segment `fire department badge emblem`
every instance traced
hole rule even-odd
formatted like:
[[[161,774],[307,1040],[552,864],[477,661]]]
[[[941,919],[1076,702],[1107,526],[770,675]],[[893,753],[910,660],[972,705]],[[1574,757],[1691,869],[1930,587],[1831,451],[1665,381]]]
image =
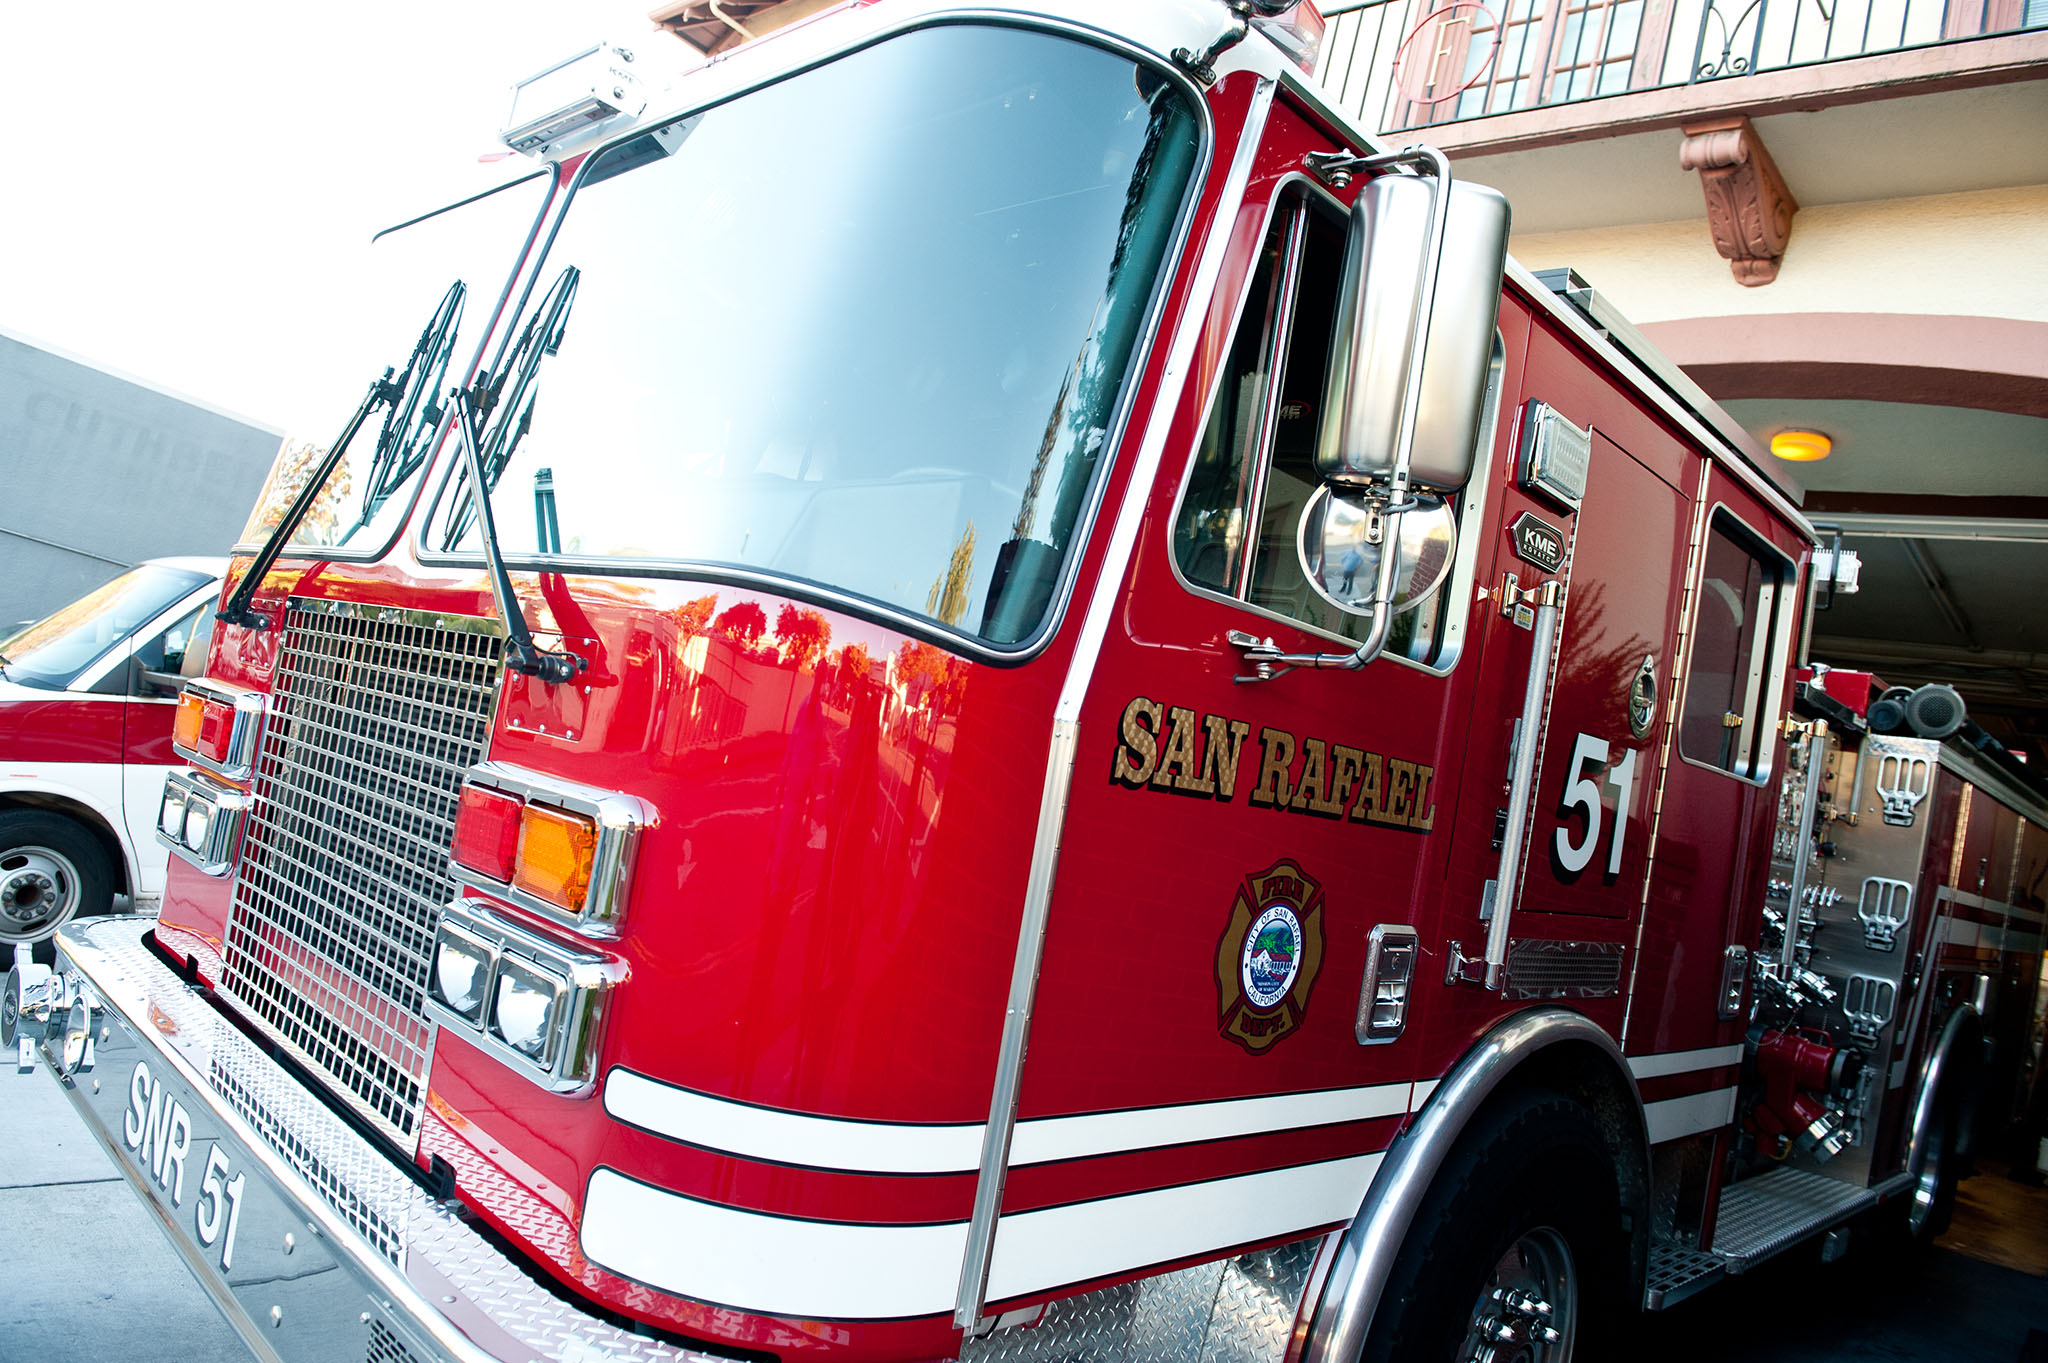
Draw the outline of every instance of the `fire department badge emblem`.
[[[1217,950],[1216,971],[1219,993],[1219,1032],[1255,1055],[1299,1027],[1323,956],[1322,886],[1290,861],[1283,860],[1264,871],[1247,876],[1239,888]]]

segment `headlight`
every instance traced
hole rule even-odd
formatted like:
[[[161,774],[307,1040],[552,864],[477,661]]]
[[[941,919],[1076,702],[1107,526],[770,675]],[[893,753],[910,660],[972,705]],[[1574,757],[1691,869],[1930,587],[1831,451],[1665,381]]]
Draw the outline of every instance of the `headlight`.
[[[444,924],[437,935],[433,984],[434,996],[450,1009],[472,1023],[480,1022],[486,997],[493,953],[489,947],[452,926]]]
[[[167,774],[156,825],[156,837],[161,844],[209,876],[223,876],[233,869],[250,800],[245,792],[223,785],[200,772],[175,770]]]
[[[432,976],[424,1008],[432,1022],[485,1051],[520,1075],[555,1093],[587,1093],[595,1079],[599,1032],[606,995],[626,978],[624,962],[605,953],[566,945],[509,920],[484,901],[462,897],[445,906],[436,931]]]
[[[202,851],[206,848],[212,810],[208,805],[197,801],[188,801],[186,806],[182,838],[186,847],[194,852]]]
[[[543,1067],[550,1065],[562,1010],[558,1007],[567,983],[512,954],[501,958],[491,1018],[491,1031],[508,1045]]]
[[[182,841],[183,831],[186,815],[186,804],[183,790],[167,784],[162,797],[159,816],[159,828],[164,835],[175,840]]]

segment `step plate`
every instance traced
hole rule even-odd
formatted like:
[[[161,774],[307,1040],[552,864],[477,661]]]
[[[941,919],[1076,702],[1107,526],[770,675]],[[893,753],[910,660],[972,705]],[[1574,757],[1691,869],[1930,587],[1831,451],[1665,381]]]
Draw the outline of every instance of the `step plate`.
[[[1666,1309],[1720,1280],[1726,1274],[1726,1263],[1719,1255],[1687,1246],[1660,1244],[1651,1247],[1645,1286],[1644,1307],[1648,1310]]]
[[[1714,1254],[1725,1262],[1729,1273],[1741,1273],[1791,1245],[1849,1217],[1878,1200],[1872,1191],[1800,1169],[1782,1168],[1729,1188],[1721,1198],[1713,1247]]]

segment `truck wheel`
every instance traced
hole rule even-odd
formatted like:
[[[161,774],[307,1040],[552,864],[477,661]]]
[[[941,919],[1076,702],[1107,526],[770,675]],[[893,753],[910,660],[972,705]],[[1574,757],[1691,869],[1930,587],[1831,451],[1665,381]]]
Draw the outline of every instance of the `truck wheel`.
[[[0,814],[0,944],[39,944],[47,941],[62,925],[74,918],[104,914],[112,907],[111,870],[104,850],[91,832],[66,817],[38,810],[17,810]]]
[[[1600,1356],[1594,1342],[1610,1335],[1622,1312],[1627,1256],[1616,1179],[1601,1130],[1586,1108],[1563,1098],[1535,1093],[1511,1103],[1464,1134],[1424,1202],[1380,1300],[1362,1363],[1563,1363]]]

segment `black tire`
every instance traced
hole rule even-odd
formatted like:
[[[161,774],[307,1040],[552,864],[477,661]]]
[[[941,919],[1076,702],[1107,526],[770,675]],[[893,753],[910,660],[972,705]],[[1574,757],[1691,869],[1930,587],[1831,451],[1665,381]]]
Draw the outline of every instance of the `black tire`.
[[[1629,1308],[1623,1289],[1628,1277],[1628,1241],[1622,1227],[1616,1177],[1601,1129],[1584,1106],[1540,1092],[1512,1099],[1474,1124],[1447,1160],[1419,1211],[1376,1312],[1361,1363],[1584,1363],[1604,1357],[1603,1347]],[[1551,1310],[1546,1314],[1523,1297],[1519,1306],[1493,1294],[1535,1285]],[[1504,1327],[1511,1333],[1507,1340],[1487,1339]],[[1554,1341],[1540,1338],[1546,1327],[1559,1335]]]
[[[39,810],[17,810],[0,813],[0,950],[19,944],[34,944],[37,959],[50,959],[54,950],[47,944],[61,926],[74,919],[106,914],[112,907],[112,875],[106,852],[92,832],[67,817]]]

